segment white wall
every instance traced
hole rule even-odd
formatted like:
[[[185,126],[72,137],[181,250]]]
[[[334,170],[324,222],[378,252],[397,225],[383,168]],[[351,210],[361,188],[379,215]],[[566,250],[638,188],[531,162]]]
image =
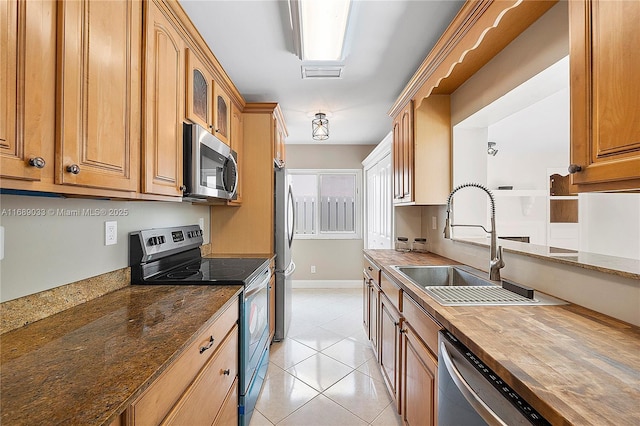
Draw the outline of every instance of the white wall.
[[[0,261],[0,301],[6,301],[123,268],[128,267],[128,233],[147,228],[198,224],[199,218],[204,218],[205,243],[209,243],[209,207],[180,203],[141,201],[115,201],[69,198],[55,198],[9,195],[0,195],[0,209],[4,212],[0,218],[0,225],[5,228],[4,259]],[[104,246],[104,221],[117,220],[118,237],[116,245]],[[14,209],[34,212],[39,211],[46,215],[36,217],[10,215]],[[98,210],[98,216],[82,216],[82,209]],[[78,216],[67,216],[58,210],[78,211]],[[124,216],[108,216],[111,209],[120,211]]]
[[[292,251],[292,257],[297,266],[292,278],[295,281],[311,280],[318,281],[353,280],[362,280],[362,250],[364,246],[363,238],[351,240],[294,240]],[[288,169],[362,169],[362,162],[373,149],[375,145],[325,145],[319,143],[315,145],[286,145],[286,165]],[[316,273],[311,274],[311,265],[316,265]]]
[[[581,235],[580,250],[593,253],[604,254],[626,258],[640,259],[640,194],[636,193],[625,194],[621,193],[592,193],[588,194],[580,194],[579,199],[580,231]]]
[[[491,190],[503,185],[511,185],[516,189],[548,189],[547,168],[566,168],[569,163],[569,92],[567,88],[548,97],[488,127],[488,141],[496,141],[499,152],[494,156],[487,155],[486,150],[482,159],[487,161],[487,184]]]

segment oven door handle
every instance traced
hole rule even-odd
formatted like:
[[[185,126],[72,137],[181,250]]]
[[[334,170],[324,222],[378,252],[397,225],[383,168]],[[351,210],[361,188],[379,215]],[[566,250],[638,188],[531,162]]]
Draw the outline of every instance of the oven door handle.
[[[440,354],[447,371],[455,384],[465,398],[482,418],[490,425],[508,426],[479,396],[471,387],[460,372],[456,367],[454,362],[451,357],[444,342],[441,342],[440,347]]]
[[[262,273],[265,277],[262,279],[257,279],[250,284],[246,289],[245,287],[245,293],[244,298],[246,299],[257,293],[268,286],[271,276],[270,269],[269,269]]]

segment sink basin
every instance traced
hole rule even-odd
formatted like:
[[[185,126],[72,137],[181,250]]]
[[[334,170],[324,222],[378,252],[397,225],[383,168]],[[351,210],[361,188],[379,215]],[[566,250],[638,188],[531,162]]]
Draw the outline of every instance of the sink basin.
[[[470,272],[471,268],[459,266],[396,266],[391,267],[405,277],[421,287],[436,286],[486,286],[496,284],[488,280],[476,275]],[[483,272],[477,271],[478,275]]]
[[[567,304],[563,301],[535,291],[532,299],[502,287],[517,287],[517,284],[506,282],[502,285],[481,276],[483,272],[467,266],[405,266],[393,265],[393,269],[418,286],[427,294],[435,299],[440,305],[447,306],[505,306],[528,305],[552,305]]]

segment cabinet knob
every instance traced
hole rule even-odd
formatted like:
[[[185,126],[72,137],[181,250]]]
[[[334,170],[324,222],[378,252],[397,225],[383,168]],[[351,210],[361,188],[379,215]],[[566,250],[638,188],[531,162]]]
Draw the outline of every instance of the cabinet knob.
[[[41,157],[33,157],[35,158],[30,158],[28,162],[29,165],[34,167],[40,169],[44,168],[46,164],[45,160]]]
[[[66,167],[66,171],[72,174],[76,175],[80,173],[80,168],[77,164],[73,164]]]
[[[186,187],[185,185],[182,185],[178,188],[183,192],[185,192],[187,188]]]
[[[226,369],[224,370],[223,371],[223,375],[228,375],[226,376],[230,375],[230,369]]]
[[[578,165],[574,164],[572,164],[568,167],[568,171],[571,175],[572,174],[582,171],[582,167]]]

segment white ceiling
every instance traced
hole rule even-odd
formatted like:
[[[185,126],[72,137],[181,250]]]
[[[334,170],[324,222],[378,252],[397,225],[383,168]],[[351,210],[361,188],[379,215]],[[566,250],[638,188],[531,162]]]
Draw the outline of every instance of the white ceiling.
[[[289,134],[287,144],[378,144],[391,129],[391,118],[386,114],[408,81],[461,7],[464,1],[450,0],[374,0],[354,1],[342,79],[301,79],[301,61],[294,53],[287,2],[283,0],[229,1],[180,0],[181,4],[247,102],[278,102],[282,109]],[[320,142],[311,140],[311,120],[317,111],[328,112],[330,123],[330,139]]]

